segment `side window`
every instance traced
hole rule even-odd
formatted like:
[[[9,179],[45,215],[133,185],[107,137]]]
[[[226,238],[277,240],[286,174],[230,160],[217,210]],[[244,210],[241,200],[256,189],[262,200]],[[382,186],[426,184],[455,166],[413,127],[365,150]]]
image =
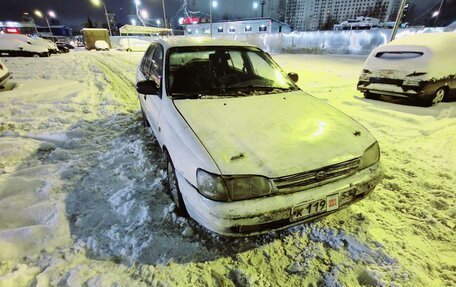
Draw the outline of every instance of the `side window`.
[[[150,69],[151,69],[151,74],[155,74],[155,76],[160,77],[162,76],[163,66],[163,48],[161,45],[157,45],[152,58],[152,61]]]
[[[152,61],[152,57],[156,46],[155,44],[151,44],[144,56],[143,61],[141,67],[141,71],[146,78],[149,78],[150,76],[150,69]]]
[[[243,71],[244,69],[244,61],[241,55],[241,52],[237,51],[229,51],[231,60],[229,63],[233,67],[240,71]]]

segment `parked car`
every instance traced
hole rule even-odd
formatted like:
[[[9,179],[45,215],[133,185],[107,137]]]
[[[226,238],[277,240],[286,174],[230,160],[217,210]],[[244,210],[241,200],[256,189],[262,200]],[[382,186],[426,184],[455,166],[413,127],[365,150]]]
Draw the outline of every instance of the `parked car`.
[[[8,56],[12,57],[16,56],[31,57],[49,57],[49,49],[39,46],[32,45],[15,39],[10,39],[0,38],[0,56]]]
[[[99,40],[95,41],[95,47],[97,51],[109,51],[109,46],[107,42],[103,40]]]
[[[54,54],[58,53],[58,49],[56,45],[52,42],[48,40],[43,39],[39,37],[33,37],[33,38],[26,35],[18,34],[0,34],[0,39],[13,39],[21,41],[28,44],[36,46],[40,46],[46,48],[50,54]]]
[[[0,89],[2,89],[6,83],[11,77],[11,74],[5,64],[1,61],[0,62]]]
[[[66,47],[67,49],[71,49],[70,50],[75,48],[75,46],[69,43],[61,41],[57,41],[55,44],[59,47],[60,46]]]
[[[124,39],[120,39],[118,48],[116,49],[124,51],[145,52],[149,48],[150,42],[143,40],[132,38],[122,38]]]
[[[68,53],[69,51],[69,47],[68,49],[66,45],[63,45],[59,43],[55,44],[57,45],[59,52],[60,53]]]
[[[270,56],[255,46],[235,41],[201,38],[171,37],[152,41],[137,70],[137,90],[145,126],[150,126],[166,157],[169,191],[179,215],[189,216],[211,231],[224,235],[235,236],[250,235],[283,228],[332,213],[366,196],[375,188],[381,177],[379,145],[371,133],[350,117],[299,89],[294,82],[299,79],[296,73],[285,74]]]
[[[397,39],[387,44],[374,49],[367,59],[362,70],[357,87],[359,91],[363,92],[365,97],[371,99],[377,99],[382,95],[414,99],[424,106],[429,106],[456,96],[456,33],[448,32],[432,33],[420,34]]]

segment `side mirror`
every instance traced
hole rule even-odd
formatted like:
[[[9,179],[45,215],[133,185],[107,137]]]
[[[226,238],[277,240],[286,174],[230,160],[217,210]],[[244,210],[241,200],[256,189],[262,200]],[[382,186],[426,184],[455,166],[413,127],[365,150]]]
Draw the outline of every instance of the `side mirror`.
[[[155,81],[149,80],[143,80],[145,81],[141,81],[136,84],[136,89],[138,93],[146,95],[158,95],[159,93],[159,89],[156,84]]]
[[[289,73],[288,74],[288,75],[292,81],[296,83],[296,81],[297,83],[299,79],[299,75],[297,73],[291,72]]]

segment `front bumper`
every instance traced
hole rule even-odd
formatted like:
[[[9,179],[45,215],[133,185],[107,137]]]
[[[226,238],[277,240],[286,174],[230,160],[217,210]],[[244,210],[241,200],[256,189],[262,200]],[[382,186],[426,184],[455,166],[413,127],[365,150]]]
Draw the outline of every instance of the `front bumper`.
[[[194,186],[187,182],[181,175],[177,174],[179,185],[187,210],[191,217],[206,228],[216,233],[227,236],[243,236],[259,234],[292,226],[330,214],[363,198],[371,192],[380,181],[382,176],[382,170],[380,164],[376,164],[349,177],[317,187],[294,193],[277,195],[269,197],[232,202],[219,202],[211,200],[201,195]],[[295,221],[291,220],[292,208],[304,204],[319,200],[338,193],[340,198],[346,191],[354,191],[352,200],[341,204],[338,209],[321,213]]]
[[[357,89],[362,92],[369,92],[375,94],[397,97],[414,99],[421,100],[427,99],[433,95],[434,91],[429,83],[423,80],[418,86],[412,86],[402,85],[403,80],[384,79],[384,82],[377,82],[379,81],[372,82],[368,80],[362,80],[360,79],[357,85]],[[397,83],[391,83],[393,82],[399,82]]]

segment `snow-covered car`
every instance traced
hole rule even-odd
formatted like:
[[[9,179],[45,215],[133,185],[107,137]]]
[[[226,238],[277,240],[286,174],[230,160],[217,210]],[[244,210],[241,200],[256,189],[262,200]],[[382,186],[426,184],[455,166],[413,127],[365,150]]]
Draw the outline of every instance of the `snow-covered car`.
[[[58,49],[56,45],[52,42],[39,37],[33,37],[33,38],[26,35],[18,34],[0,34],[0,39],[14,39],[35,46],[40,46],[46,48],[50,54],[54,54],[58,53]]]
[[[99,40],[95,41],[95,47],[97,51],[109,51],[109,46],[107,42],[103,40]]]
[[[49,51],[47,48],[39,46],[29,44],[15,39],[0,38],[0,56],[10,56],[10,57],[14,56],[37,57],[49,57]]]
[[[127,51],[139,52],[143,52],[147,50],[150,44],[150,42],[143,40],[132,38],[122,38],[124,39],[120,39],[119,43],[118,50]]]
[[[397,39],[387,44],[374,49],[366,60],[357,85],[358,90],[364,93],[365,98],[377,99],[382,95],[415,99],[423,106],[430,106],[439,102],[456,96],[456,32],[443,32],[441,33],[428,33],[415,35]]]
[[[152,42],[137,70],[137,90],[145,126],[149,126],[165,154],[170,195],[176,206],[177,213],[184,216],[188,214],[207,229],[223,235],[232,236],[250,235],[283,228],[332,213],[368,195],[381,179],[380,154],[379,145],[371,133],[350,117],[299,89],[295,83],[299,79],[296,73],[285,74],[269,55],[253,45],[235,41],[185,37],[172,37]]]
[[[0,62],[0,89],[2,89],[6,83],[11,77],[11,74],[5,64],[1,61]]]

